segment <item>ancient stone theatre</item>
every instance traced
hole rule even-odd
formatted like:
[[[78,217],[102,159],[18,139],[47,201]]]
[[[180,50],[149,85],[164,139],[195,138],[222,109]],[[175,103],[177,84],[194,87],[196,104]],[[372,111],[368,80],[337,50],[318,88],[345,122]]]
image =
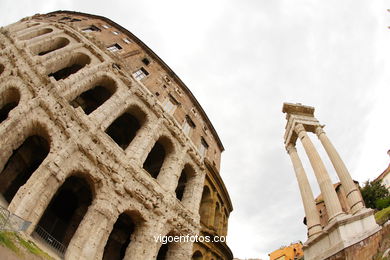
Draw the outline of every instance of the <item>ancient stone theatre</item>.
[[[68,11],[58,11],[47,14],[28,17],[2,28],[0,34],[0,196],[2,207],[30,222],[26,234],[56,257],[68,259],[172,259],[232,259],[232,253],[225,242],[210,243],[202,242],[163,243],[155,241],[154,237],[160,235],[178,236],[183,235],[226,236],[229,215],[233,208],[227,191],[220,175],[220,156],[224,148],[211,122],[189,89],[165,63],[139,39],[123,27],[104,17]]]

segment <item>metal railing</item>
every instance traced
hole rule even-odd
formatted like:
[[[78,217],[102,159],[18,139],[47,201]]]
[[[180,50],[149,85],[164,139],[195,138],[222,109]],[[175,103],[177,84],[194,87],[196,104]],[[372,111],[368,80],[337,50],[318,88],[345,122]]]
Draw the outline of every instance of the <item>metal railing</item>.
[[[34,233],[48,245],[52,248],[58,253],[60,257],[64,257],[67,247],[57,240],[49,233],[41,227],[37,225],[34,231]]]
[[[0,206],[0,230],[9,231],[23,231],[27,229],[30,226],[31,222],[27,221],[16,215],[8,211],[7,209]]]

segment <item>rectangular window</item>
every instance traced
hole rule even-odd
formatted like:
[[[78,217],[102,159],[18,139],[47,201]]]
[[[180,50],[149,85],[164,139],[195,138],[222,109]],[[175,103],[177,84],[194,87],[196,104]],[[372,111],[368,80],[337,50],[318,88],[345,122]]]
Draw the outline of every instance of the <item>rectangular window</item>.
[[[164,109],[167,113],[172,114],[173,114],[174,110],[175,112],[176,106],[174,103],[171,99],[167,98],[164,103],[163,106]]]
[[[194,123],[188,115],[187,114],[182,128],[184,133],[188,136],[189,136],[192,130],[193,129],[195,128],[195,124]]]
[[[82,32],[96,32],[101,31],[99,28],[94,25],[92,25],[86,28],[82,29]]]
[[[191,126],[187,123],[189,122],[185,121],[182,128],[184,133],[189,136],[191,131]]]
[[[122,49],[122,47],[118,44],[117,43],[115,44],[108,47],[107,46],[107,50],[111,51],[112,52],[116,52]]]
[[[115,31],[111,32],[115,35],[119,35],[119,32]]]
[[[169,98],[168,96],[163,104],[163,109],[168,113],[172,115],[174,112],[176,108],[179,104],[179,103],[175,98],[170,95],[169,94]]]
[[[106,25],[102,25],[102,27],[106,29],[110,28],[110,26]]]
[[[199,148],[199,152],[202,158],[204,158],[206,154],[208,147],[209,147],[207,143],[204,139],[202,136],[201,141]]]
[[[132,42],[127,38],[123,38],[123,40],[126,44],[130,44]]]
[[[140,69],[133,73],[133,77],[137,80],[140,80],[144,78],[150,74],[142,67]]]

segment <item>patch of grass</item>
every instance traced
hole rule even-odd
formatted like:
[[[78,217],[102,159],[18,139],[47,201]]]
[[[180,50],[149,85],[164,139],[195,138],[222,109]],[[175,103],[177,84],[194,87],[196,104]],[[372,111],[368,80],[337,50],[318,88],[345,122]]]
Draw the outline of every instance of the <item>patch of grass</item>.
[[[23,246],[31,253],[38,256],[43,257],[46,259],[54,259],[45,252],[40,249],[35,243],[29,240],[30,241],[27,241],[22,238],[18,236],[17,237],[18,239],[20,244]]]
[[[1,244],[6,247],[10,249],[14,252],[18,254],[19,254],[19,248],[15,245],[13,237],[15,236],[13,232],[0,231],[0,244]]]
[[[39,257],[43,259],[51,260],[55,259],[49,255],[38,247],[35,243],[31,241],[27,241],[24,239],[18,234],[13,232],[5,231],[0,231],[0,245],[1,245],[11,250],[21,257],[25,257],[26,253],[28,252]]]
[[[388,207],[384,209],[375,213],[375,219],[378,224],[383,225],[386,221],[390,219],[390,207]]]

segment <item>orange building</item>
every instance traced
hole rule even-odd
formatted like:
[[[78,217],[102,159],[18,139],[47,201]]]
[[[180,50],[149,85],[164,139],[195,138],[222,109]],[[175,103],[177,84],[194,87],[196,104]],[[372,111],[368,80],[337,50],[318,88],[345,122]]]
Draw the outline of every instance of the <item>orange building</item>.
[[[303,246],[301,242],[296,242],[298,243],[293,243],[288,246],[284,246],[276,250],[269,254],[270,258],[270,260],[294,260],[303,259],[303,254],[304,256],[303,250]]]

